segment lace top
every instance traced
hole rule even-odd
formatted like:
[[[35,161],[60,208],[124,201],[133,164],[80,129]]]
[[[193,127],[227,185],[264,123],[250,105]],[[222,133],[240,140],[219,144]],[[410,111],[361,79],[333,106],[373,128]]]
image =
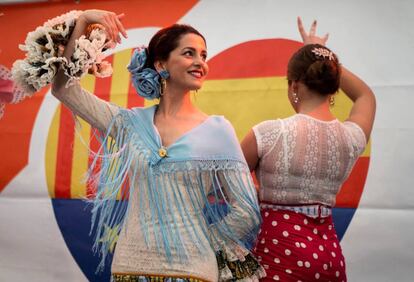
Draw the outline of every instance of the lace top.
[[[259,163],[256,173],[260,183],[260,200],[276,204],[282,204],[295,205],[317,203],[334,206],[336,194],[349,175],[353,166],[366,145],[366,138],[361,128],[355,123],[347,121],[341,122],[337,120],[329,121],[322,121],[303,114],[297,114],[289,118],[265,121],[255,126],[253,130],[257,140]]]

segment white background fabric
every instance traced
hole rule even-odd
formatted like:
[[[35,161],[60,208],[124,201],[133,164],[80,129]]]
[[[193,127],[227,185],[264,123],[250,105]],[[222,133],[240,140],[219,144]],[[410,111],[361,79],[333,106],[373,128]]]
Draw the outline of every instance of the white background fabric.
[[[406,0],[392,1],[325,1],[321,0],[307,1],[256,1],[245,0],[217,1],[201,1],[179,21],[193,25],[204,34],[208,41],[209,58],[229,47],[249,40],[269,38],[284,38],[300,40],[296,27],[296,18],[299,14],[308,26],[314,18],[318,19],[320,33],[330,32],[329,46],[338,53],[343,64],[360,76],[371,86],[377,97],[377,115],[372,136],[371,160],[367,179],[359,206],[341,243],[347,262],[348,281],[413,281],[414,242],[412,236],[414,229],[414,181],[412,175],[414,164],[414,124],[414,113],[412,106],[414,99],[414,59],[412,55],[414,44],[414,2]],[[44,174],[44,150],[47,134],[45,124],[49,123],[57,105],[57,101],[47,96],[38,114],[32,137],[29,164],[8,186],[0,195],[0,281],[85,281],[86,279],[67,249],[55,220],[50,200],[43,200],[48,197]],[[129,38],[119,48],[124,49],[134,46],[135,42],[146,42],[157,28],[129,30]],[[38,189],[32,189],[35,182]]]

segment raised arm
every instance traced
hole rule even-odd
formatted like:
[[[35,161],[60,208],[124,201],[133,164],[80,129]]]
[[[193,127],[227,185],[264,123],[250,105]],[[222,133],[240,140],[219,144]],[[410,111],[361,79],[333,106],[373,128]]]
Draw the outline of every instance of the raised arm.
[[[364,132],[367,140],[369,139],[372,129],[374,121],[376,109],[376,100],[374,95],[372,91],[368,85],[358,77],[348,70],[342,66],[342,71],[340,83],[340,87],[344,92],[354,103],[352,107],[351,111],[347,120],[354,122],[360,126]]]
[[[340,87],[344,92],[353,102],[353,106],[347,120],[354,122],[360,126],[364,132],[367,140],[369,139],[372,130],[376,109],[376,102],[374,94],[368,85],[358,77],[341,65],[341,74]],[[315,20],[312,24],[309,33],[305,31],[300,17],[298,17],[298,28],[304,44],[318,44],[325,45],[328,38],[328,33],[324,37],[320,37],[315,34],[317,23]]]
[[[114,116],[118,111],[118,107],[109,103],[82,89],[77,83],[66,88],[66,84],[69,78],[65,75],[63,70],[60,68],[53,82],[52,89],[52,94],[68,107],[73,112],[84,119],[93,126],[101,130],[105,130]],[[91,24],[99,24],[104,26],[110,40],[114,42],[120,43],[120,33],[126,38],[126,33],[120,21],[123,15],[117,15],[112,12],[97,10],[85,10],[78,18],[70,39],[64,51],[63,56],[69,60],[74,51],[76,40],[84,34],[87,27]]]

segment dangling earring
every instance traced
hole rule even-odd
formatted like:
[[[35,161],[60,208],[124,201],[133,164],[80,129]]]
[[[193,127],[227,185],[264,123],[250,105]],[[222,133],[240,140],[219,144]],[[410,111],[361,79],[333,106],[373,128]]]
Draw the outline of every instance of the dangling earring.
[[[296,92],[293,92],[292,94],[293,98],[293,101],[296,105],[299,101],[299,99]]]
[[[331,95],[329,99],[329,102],[330,106],[334,106],[335,104],[335,99],[334,95]]]
[[[165,92],[166,86],[166,79],[161,78],[160,92],[160,96],[163,96]]]
[[[166,81],[170,76],[169,72],[166,70],[161,70],[159,73],[161,79],[160,80],[161,84],[160,85],[160,95],[163,96],[165,92],[167,86]]]

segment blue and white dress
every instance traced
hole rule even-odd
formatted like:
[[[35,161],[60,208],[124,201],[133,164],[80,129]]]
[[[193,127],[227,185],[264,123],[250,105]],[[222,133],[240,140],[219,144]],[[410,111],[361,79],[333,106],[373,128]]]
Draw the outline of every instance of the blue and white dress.
[[[244,281],[256,280],[265,275],[263,269],[250,254],[248,247],[255,239],[261,223],[261,218],[254,185],[234,131],[230,123],[223,116],[210,116],[202,123],[183,135],[174,143],[166,148],[162,146],[161,139],[154,125],[154,115],[157,107],[125,109],[103,101],[76,85],[54,95],[77,115],[83,118],[102,133],[102,146],[96,155],[89,172],[98,189],[93,201],[92,229],[95,240],[94,249],[102,255],[101,268],[104,264],[107,253],[114,250],[112,273],[118,277],[125,275],[189,278],[204,281],[219,281],[245,279]]]

